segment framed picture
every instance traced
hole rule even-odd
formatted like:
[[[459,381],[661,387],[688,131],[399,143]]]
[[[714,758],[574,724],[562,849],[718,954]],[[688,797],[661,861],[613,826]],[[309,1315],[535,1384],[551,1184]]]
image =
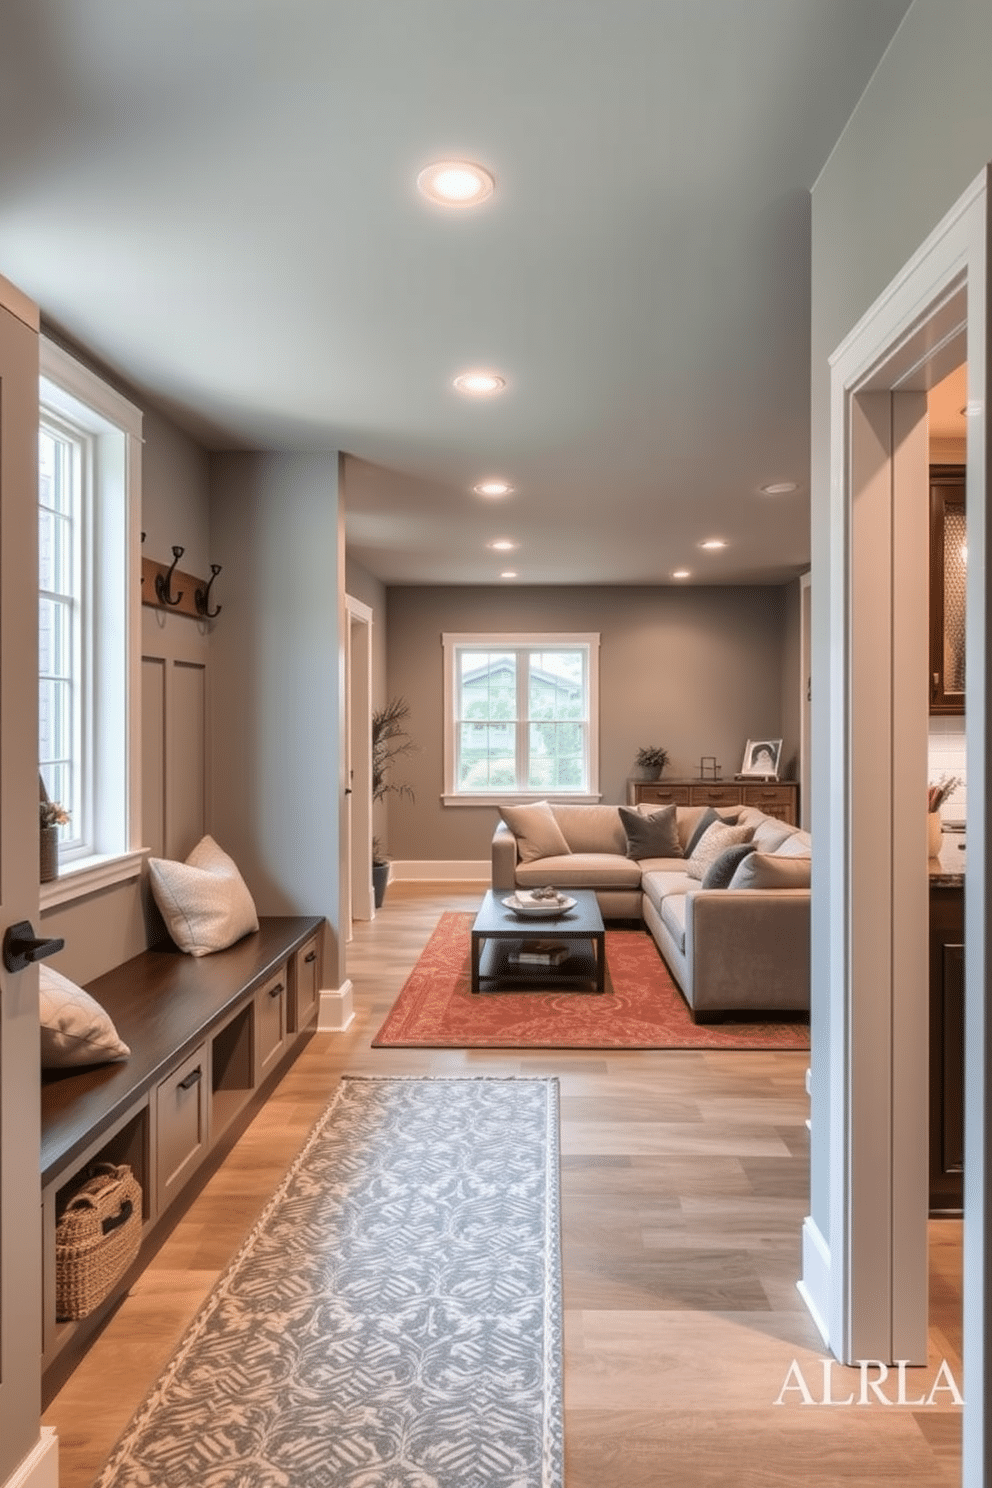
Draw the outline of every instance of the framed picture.
[[[777,778],[782,747],[782,739],[761,739],[759,740],[748,740],[745,748],[741,772],[741,776],[768,777]]]

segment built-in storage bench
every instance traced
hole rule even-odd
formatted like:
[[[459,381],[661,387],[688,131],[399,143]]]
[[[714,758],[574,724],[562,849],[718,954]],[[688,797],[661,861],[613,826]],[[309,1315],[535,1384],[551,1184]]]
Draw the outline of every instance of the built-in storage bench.
[[[107,1011],[132,1053],[127,1060],[109,1065],[46,1073],[42,1082],[41,1153],[43,1263],[43,1361],[46,1402],[59,1386],[84,1346],[145,1265],[177,1211],[169,1210],[211,1153],[218,1155],[240,1130],[278,1071],[296,1054],[312,1029],[319,997],[322,918],[265,917],[258,930],[226,950],[198,959],[182,953],[171,942],[152,948],[88,984],[87,989]],[[138,1260],[102,1305],[86,1319],[59,1323],[55,1309],[55,1236],[58,1217],[94,1162],[128,1163],[143,1190],[143,1239]]]

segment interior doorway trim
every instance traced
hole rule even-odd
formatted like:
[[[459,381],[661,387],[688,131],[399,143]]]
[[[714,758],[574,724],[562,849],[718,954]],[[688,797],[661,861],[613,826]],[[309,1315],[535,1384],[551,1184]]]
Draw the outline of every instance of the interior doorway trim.
[[[375,917],[372,879],[372,791],[371,768],[372,656],[373,610],[347,593],[345,599],[346,621],[345,667],[346,671],[346,794],[343,815],[347,839],[348,891],[347,935],[350,940],[352,920],[368,921]]]
[[[989,1361],[989,1261],[985,1252],[988,1184],[986,1070],[991,1052],[985,1008],[988,867],[986,715],[990,666],[987,639],[987,425],[985,414],[989,350],[988,172],[983,172],[831,358],[829,561],[814,603],[825,606],[828,663],[816,680],[825,705],[813,715],[820,752],[813,766],[818,838],[814,864],[814,1025],[825,1037],[813,1043],[812,1171],[828,1174],[828,1203],[816,1190],[804,1240],[804,1291],[834,1353],[842,1360],[912,1358],[926,1348],[926,1151],[914,1153],[924,1100],[925,1001],[921,1009],[920,934],[907,919],[925,881],[925,816],[905,807],[925,744],[926,711],[907,679],[901,624],[915,634],[922,606],[903,581],[901,564],[914,562],[920,540],[897,500],[903,481],[919,465],[920,395],[959,363],[967,341],[969,550],[967,612],[968,876],[966,910],[965,1398],[963,1482],[985,1482]],[[884,594],[866,597],[863,578],[870,565]],[[884,660],[882,677],[868,673],[863,647]],[[866,923],[863,893],[872,878],[874,927]],[[880,804],[865,796],[866,780],[886,793]]]

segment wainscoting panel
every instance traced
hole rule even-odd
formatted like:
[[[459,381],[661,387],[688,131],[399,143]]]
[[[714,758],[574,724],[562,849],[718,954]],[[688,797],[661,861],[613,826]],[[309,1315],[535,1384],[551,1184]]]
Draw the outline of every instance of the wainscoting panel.
[[[209,815],[207,749],[209,667],[209,640],[206,626],[183,615],[170,615],[145,607],[143,614],[142,719],[142,837],[151,854],[183,859],[207,829]]]

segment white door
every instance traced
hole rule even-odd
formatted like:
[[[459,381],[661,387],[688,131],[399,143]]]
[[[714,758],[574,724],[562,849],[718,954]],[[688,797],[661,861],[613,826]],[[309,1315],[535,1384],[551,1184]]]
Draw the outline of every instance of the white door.
[[[38,343],[36,308],[0,278],[0,938],[20,921],[38,928],[39,890],[38,742],[38,534],[37,499]],[[0,965],[0,1484],[25,1463],[22,1481],[36,1481],[40,1413],[41,1277],[38,970],[34,963],[14,972]]]

